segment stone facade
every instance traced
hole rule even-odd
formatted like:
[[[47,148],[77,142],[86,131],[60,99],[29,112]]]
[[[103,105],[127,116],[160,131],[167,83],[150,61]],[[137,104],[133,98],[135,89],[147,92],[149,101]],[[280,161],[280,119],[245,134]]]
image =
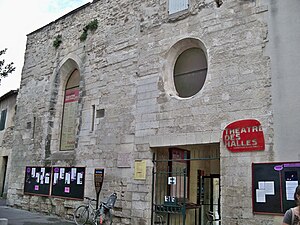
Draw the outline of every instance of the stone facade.
[[[13,141],[14,119],[16,107],[16,101],[18,92],[17,90],[13,90],[0,97],[0,119],[1,123],[0,136],[0,185],[1,197],[6,197],[9,184],[9,177],[7,171],[10,171],[11,154],[13,147]]]
[[[151,219],[152,177],[152,154],[164,148],[188,146],[193,149],[217,145],[221,180],[221,212],[222,224],[274,224],[275,216],[260,216],[252,214],[251,162],[274,161],[273,136],[273,117],[271,91],[271,75],[270,58],[265,53],[265,48],[268,41],[268,28],[265,16],[268,12],[268,7],[256,1],[242,0],[215,1],[211,0],[190,0],[188,9],[168,16],[168,1],[147,0],[127,1],[117,0],[115,1],[96,1],[87,4],[28,35],[21,85],[18,100],[13,157],[10,179],[16,181],[10,184],[8,200],[9,204],[18,207],[57,214],[66,217],[70,216],[78,202],[73,200],[23,195],[24,166],[85,166],[87,171],[86,177],[85,195],[95,197],[93,174],[95,168],[105,168],[105,179],[101,194],[101,199],[114,190],[119,194],[115,212],[116,219],[115,224],[150,224]],[[200,46],[206,53],[208,65],[207,77],[203,88],[198,94],[186,99],[177,97],[172,79],[174,63],[181,50]],[[221,133],[225,126],[234,120],[254,118],[261,122],[265,136],[266,146],[264,151],[235,154],[228,151],[221,140]],[[76,148],[72,151],[59,151],[63,106],[64,88],[73,69],[78,69],[80,73],[80,86],[79,111],[77,118]],[[146,160],[146,180],[134,180],[134,160]],[[98,20],[98,27],[94,32],[89,32],[86,41],[79,40],[83,28],[94,19]],[[58,48],[52,46],[57,35],[61,35],[62,42]],[[93,106],[96,111],[103,110],[105,116],[93,118]],[[129,165],[123,166],[119,159],[126,157]],[[26,127],[27,122],[35,125],[30,128]]]

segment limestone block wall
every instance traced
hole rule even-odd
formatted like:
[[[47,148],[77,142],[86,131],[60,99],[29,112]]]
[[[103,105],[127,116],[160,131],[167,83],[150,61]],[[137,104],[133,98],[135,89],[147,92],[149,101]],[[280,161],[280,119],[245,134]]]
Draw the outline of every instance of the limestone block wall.
[[[13,138],[14,124],[14,120],[16,105],[16,100],[18,92],[17,90],[11,90],[11,91],[0,97],[0,112],[1,112],[6,109],[6,116],[5,125],[4,129],[0,131],[0,185],[1,196],[6,197],[7,192],[9,184],[9,179],[8,172],[6,172],[10,170],[11,153],[13,146]]]
[[[262,223],[262,218],[253,215],[251,205],[251,163],[273,159],[272,140],[272,116],[270,86],[270,71],[269,58],[264,55],[264,50],[268,28],[263,18],[263,14],[268,12],[254,1],[226,0],[219,8],[214,0],[191,0],[189,10],[169,17],[167,9],[167,1],[147,1],[95,1],[80,8],[28,35],[21,85],[18,101],[11,179],[15,181],[9,188],[9,204],[31,210],[40,210],[68,217],[78,201],[23,195],[24,169],[26,165],[55,166],[86,166],[87,174],[86,179],[85,196],[95,197],[93,178],[94,168],[105,167],[105,180],[101,194],[101,199],[114,190],[119,194],[115,214],[118,219],[115,224],[150,224],[151,211],[152,167],[152,147],[220,143],[222,204],[231,207],[222,207],[223,224],[255,224]],[[207,56],[208,66],[208,74],[203,89],[196,95],[188,99],[181,99],[175,95],[171,78],[174,64],[169,62],[177,58],[175,49],[179,46],[192,46],[196,43],[202,46]],[[220,140],[222,129],[233,120],[255,118],[261,122],[264,130],[266,142],[266,150],[262,152],[234,154],[228,152]],[[59,151],[64,86],[71,70],[77,68],[81,76],[77,137],[75,151]],[[137,158],[147,160],[147,179],[143,181],[133,180],[134,162]],[[98,27],[96,31],[89,33],[85,42],[79,40],[83,27],[94,19],[98,19]],[[105,110],[105,116],[92,120],[93,106],[98,110]],[[56,49],[52,46],[56,35],[62,35],[62,44]],[[263,218],[263,224],[272,224],[272,217],[268,216]],[[123,166],[118,159],[127,156],[128,165]],[[36,124],[30,128],[26,127],[27,123]],[[91,129],[93,121],[96,125]]]

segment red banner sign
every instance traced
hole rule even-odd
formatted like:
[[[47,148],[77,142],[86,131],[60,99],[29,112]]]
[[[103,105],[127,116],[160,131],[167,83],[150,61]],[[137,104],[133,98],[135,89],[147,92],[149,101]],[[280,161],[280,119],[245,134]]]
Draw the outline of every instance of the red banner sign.
[[[223,132],[223,141],[228,150],[232,152],[258,151],[265,150],[265,145],[264,136],[263,132],[262,127],[259,121],[252,119],[247,119],[249,120],[244,120],[236,121],[226,126],[226,127]]]
[[[78,102],[79,96],[79,88],[72,88],[74,89],[70,89],[66,90],[65,95],[65,103],[76,102]]]

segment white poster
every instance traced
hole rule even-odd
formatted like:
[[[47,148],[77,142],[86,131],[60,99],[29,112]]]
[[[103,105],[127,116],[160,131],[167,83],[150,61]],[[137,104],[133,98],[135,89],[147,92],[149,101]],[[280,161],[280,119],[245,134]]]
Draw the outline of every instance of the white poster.
[[[44,176],[45,176],[45,168],[41,168],[41,175]]]
[[[258,184],[258,189],[256,189],[256,202],[261,203],[265,203],[266,201],[266,195],[275,195],[275,185],[274,181],[259,181]]]
[[[298,185],[298,181],[286,181],[286,199],[288,200],[292,200],[292,201],[294,200],[294,196],[295,190]]]
[[[74,181],[76,180],[76,175],[77,169],[75,168],[71,168],[71,180]]]
[[[44,184],[44,177],[41,173],[40,180],[40,184]]]
[[[36,173],[36,182],[39,183],[40,183],[40,173]]]
[[[31,172],[31,176],[34,177],[36,176],[36,168],[32,168]]]
[[[54,185],[57,184],[59,175],[59,173],[54,173],[54,179],[53,183]]]
[[[69,172],[64,175],[66,175],[65,178],[65,184],[70,184],[71,182],[71,176]]]
[[[48,173],[46,173],[45,178],[45,184],[49,184],[50,182],[50,174]]]
[[[83,173],[82,175],[82,173],[78,173],[77,176],[77,184],[82,184]]]
[[[261,203],[265,203],[266,201],[266,197],[265,190],[256,189],[256,202]]]
[[[59,179],[62,180],[64,179],[65,172],[65,168],[60,168],[60,172]]]
[[[265,190],[265,194],[270,195],[275,195],[275,186],[274,181],[261,181],[263,182],[258,182],[258,186],[260,190]]]

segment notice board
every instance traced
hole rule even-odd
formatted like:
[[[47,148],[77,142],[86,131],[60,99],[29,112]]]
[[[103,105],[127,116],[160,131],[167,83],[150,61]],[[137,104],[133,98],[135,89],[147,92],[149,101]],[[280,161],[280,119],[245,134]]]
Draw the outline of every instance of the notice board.
[[[25,170],[25,171],[24,194],[28,194],[39,195],[48,196],[50,193],[51,172],[51,167],[33,167],[27,166]]]
[[[262,214],[284,214],[286,210],[290,208],[295,206],[294,197],[294,193],[296,188],[300,183],[300,162],[274,162],[270,163],[252,163],[252,191],[253,213]]]
[[[53,167],[52,172],[52,187],[51,196],[56,197],[60,197],[74,199],[83,199],[84,197],[84,189],[85,171],[85,167]]]

